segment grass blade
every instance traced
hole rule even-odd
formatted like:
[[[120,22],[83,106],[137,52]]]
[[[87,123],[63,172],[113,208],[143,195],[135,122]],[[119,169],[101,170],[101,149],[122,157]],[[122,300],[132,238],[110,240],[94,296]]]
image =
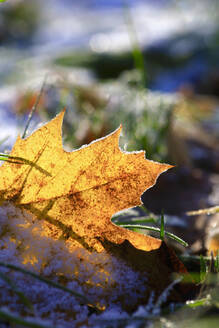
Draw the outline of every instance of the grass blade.
[[[23,318],[5,311],[1,309],[0,310],[0,318],[2,321],[10,323],[21,326],[22,327],[39,328],[55,328],[54,326],[48,325],[50,326],[46,325],[40,324],[36,322],[29,320],[24,320]]]
[[[185,213],[189,216],[200,215],[205,214],[209,215],[212,214],[219,213],[219,206],[212,206],[214,207],[204,208],[206,209],[201,209],[193,211],[189,211]]]
[[[0,161],[8,161],[9,157],[9,155],[2,153],[0,153]]]
[[[44,78],[44,80],[39,93],[34,105],[33,106],[29,115],[28,118],[24,131],[22,137],[23,140],[26,136],[27,131],[32,118],[39,104],[40,99],[44,90],[47,78],[47,74]]]
[[[201,254],[200,256],[200,282],[203,282],[205,280],[207,273],[207,263],[203,256]]]
[[[209,302],[209,298],[208,297],[204,298],[195,300],[187,301],[186,304],[187,307],[194,308],[202,306],[206,306]]]
[[[21,301],[31,312],[32,313],[34,313],[34,309],[32,304],[26,296],[19,290],[11,279],[6,275],[1,272],[0,273],[0,278],[6,282],[11,288],[15,294],[19,297]]]
[[[149,226],[142,225],[128,224],[123,224],[125,225],[120,225],[121,227],[135,229],[143,229],[151,231],[160,233],[160,228],[157,228]],[[172,239],[176,241],[185,247],[188,247],[188,243],[186,242],[182,239],[172,233],[165,231],[165,235]]]
[[[151,217],[139,216],[130,218],[130,219],[125,220],[121,220],[122,217],[120,216],[117,217],[119,218],[114,218],[112,219],[113,223],[114,223],[119,226],[121,225],[128,224],[157,224],[157,220],[155,218]]]
[[[56,282],[52,281],[37,274],[33,272],[20,267],[16,266],[15,265],[2,262],[0,262],[0,266],[14,270],[30,276],[55,288],[59,289],[68,293],[80,299],[85,304],[94,308],[98,311],[100,310],[96,308],[85,296],[70,289],[64,286],[63,286]]]
[[[215,270],[218,274],[219,272],[219,249],[215,258],[214,263]]]
[[[164,217],[163,212],[161,216],[161,220],[160,235],[160,239],[163,240],[164,240],[165,233],[164,224]]]
[[[130,39],[132,51],[132,55],[134,60],[134,62],[136,69],[140,72],[142,85],[143,87],[146,86],[147,81],[145,65],[144,57],[139,43],[136,31],[129,7],[125,0],[124,1],[124,14],[125,22],[127,27],[128,33]]]

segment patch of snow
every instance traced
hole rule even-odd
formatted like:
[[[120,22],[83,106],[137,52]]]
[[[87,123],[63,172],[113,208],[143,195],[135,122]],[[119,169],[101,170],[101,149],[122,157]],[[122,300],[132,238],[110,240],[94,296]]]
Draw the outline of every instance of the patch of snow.
[[[69,328],[78,325],[86,327],[93,327],[95,322],[100,319],[106,320],[120,318],[128,319],[129,315],[122,309],[120,298],[123,294],[124,305],[136,304],[138,298],[144,295],[146,291],[145,283],[148,279],[135,272],[120,260],[107,253],[90,253],[83,248],[69,251],[64,241],[58,241],[47,237],[44,232],[42,222],[33,218],[30,214],[16,207],[10,203],[4,203],[0,208],[0,262],[8,263],[22,267],[64,285],[75,292],[84,295],[91,303],[106,307],[106,311],[99,315],[95,314],[89,317],[89,309],[86,305],[82,304],[80,299],[64,291],[57,289],[18,271],[7,268],[0,267],[0,271],[13,281],[17,289],[23,292],[33,305],[34,309],[34,318],[49,320],[50,324]],[[12,292],[11,287],[0,277],[0,304],[18,315],[30,315],[29,310],[21,301],[16,293]]]

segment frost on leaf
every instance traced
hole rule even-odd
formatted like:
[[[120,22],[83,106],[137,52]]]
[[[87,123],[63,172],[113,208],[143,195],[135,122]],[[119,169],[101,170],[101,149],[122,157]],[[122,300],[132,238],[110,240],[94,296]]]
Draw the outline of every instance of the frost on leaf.
[[[29,229],[32,237],[16,237],[16,228],[13,234],[13,241],[20,251],[19,255],[22,263],[31,263],[38,266],[41,271],[50,263],[52,255],[48,252],[43,259],[39,248],[33,246],[37,240],[48,238],[50,245],[57,245],[62,241],[66,247],[65,258],[61,261],[69,262],[73,261],[69,254],[79,254],[75,257],[80,259],[78,267],[71,271],[71,264],[62,266],[60,274],[71,276],[71,279],[79,279],[82,262],[84,282],[86,286],[101,286],[102,290],[101,299],[106,299],[106,306],[113,288],[118,288],[118,295],[113,301],[124,303],[126,308],[135,308],[140,301],[145,303],[152,289],[157,296],[170,284],[172,272],[185,272],[184,268],[173,252],[160,240],[121,228],[113,224],[110,219],[115,212],[141,204],[140,197],[145,190],[155,184],[157,177],[172,166],[147,160],[143,151],[128,153],[121,151],[118,144],[121,127],[106,137],[95,141],[75,151],[68,152],[63,149],[61,132],[64,110],[58,116],[25,139],[18,138],[13,148],[10,161],[4,163],[0,169],[0,202],[11,203],[26,219],[27,213],[29,218],[25,220],[22,230]],[[139,294],[135,301],[131,300],[129,305],[123,302],[124,295],[127,291],[124,287],[127,275],[127,268],[138,275],[139,283],[135,287]],[[103,273],[103,281],[95,280],[91,274],[92,270]],[[113,271],[118,270],[117,265],[121,267],[121,273],[116,275],[112,282]],[[180,294],[175,290],[172,294],[172,299],[180,299]],[[15,220],[15,215],[9,216],[9,220]],[[141,286],[144,281],[145,289]],[[22,248],[19,243],[24,243]],[[37,224],[36,229],[32,227]]]

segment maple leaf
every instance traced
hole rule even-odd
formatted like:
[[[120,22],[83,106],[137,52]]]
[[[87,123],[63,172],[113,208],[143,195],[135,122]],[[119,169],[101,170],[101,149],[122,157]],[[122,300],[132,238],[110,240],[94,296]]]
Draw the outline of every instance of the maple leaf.
[[[112,223],[110,219],[115,212],[141,204],[140,196],[145,190],[154,185],[158,176],[172,166],[158,163],[145,159],[145,151],[127,153],[120,150],[118,142],[121,131],[121,127],[109,135],[69,153],[63,149],[61,132],[64,110],[58,116],[25,139],[18,137],[10,155],[10,161],[3,164],[0,169],[0,201],[12,201],[16,206],[29,212],[35,217],[42,222],[46,235],[56,240],[64,237],[70,249],[77,248],[83,248],[91,252],[101,253],[105,251],[121,259],[134,270],[148,277],[148,291],[145,295],[145,301],[152,289],[158,295],[166,288],[171,281],[171,273],[176,272],[186,272],[185,268],[170,249],[160,240],[119,227]],[[175,291],[172,298],[180,299],[180,295]]]

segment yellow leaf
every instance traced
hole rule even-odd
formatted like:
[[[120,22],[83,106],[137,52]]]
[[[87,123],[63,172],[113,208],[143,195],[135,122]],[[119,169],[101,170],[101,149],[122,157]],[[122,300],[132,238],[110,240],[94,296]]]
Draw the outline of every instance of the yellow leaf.
[[[121,151],[118,145],[121,127],[106,137],[95,141],[72,152],[68,152],[63,149],[61,130],[64,110],[57,117],[36,131],[32,135],[25,139],[18,138],[11,153],[11,161],[4,163],[0,169],[0,201],[11,201],[16,206],[32,214],[36,219],[41,220],[45,235],[55,240],[64,239],[70,251],[76,248],[82,248],[92,253],[106,252],[122,260],[135,271],[147,277],[148,291],[145,295],[143,301],[146,301],[150,291],[154,290],[157,296],[168,286],[171,281],[172,272],[186,272],[185,268],[170,249],[160,240],[121,228],[113,224],[110,219],[113,214],[121,210],[141,204],[140,196],[145,190],[154,185],[158,176],[172,166],[158,163],[145,159],[144,151],[128,153]],[[175,292],[173,299],[180,299],[180,295]]]

